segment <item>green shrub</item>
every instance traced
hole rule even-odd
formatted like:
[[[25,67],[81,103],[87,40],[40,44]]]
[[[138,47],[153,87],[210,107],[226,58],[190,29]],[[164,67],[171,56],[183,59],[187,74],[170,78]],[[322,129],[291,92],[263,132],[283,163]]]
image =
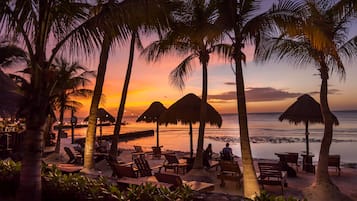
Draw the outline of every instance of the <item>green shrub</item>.
[[[3,195],[12,195],[16,193],[17,188],[19,184],[19,180],[20,174],[21,165],[19,162],[15,162],[11,160],[8,160],[4,161],[0,161],[0,194]]]
[[[165,187],[158,187],[152,184],[148,183],[147,184],[136,186],[130,185],[126,192],[121,192],[120,195],[117,195],[120,201],[124,201],[128,200],[133,201],[188,201],[193,200],[193,193],[191,189],[187,186],[180,187],[172,191]]]
[[[85,201],[89,200],[94,201],[124,201],[128,200],[133,201],[189,201],[193,200],[193,191],[187,186],[180,187],[175,190],[170,190],[164,187],[159,188],[151,184],[146,184],[138,186],[129,186],[129,188],[124,191],[122,191],[102,177],[95,179],[90,178],[80,174],[64,174],[55,166],[49,167],[43,164],[42,171],[42,201]],[[21,164],[10,161],[0,161],[0,195],[4,195],[15,196],[19,183]]]
[[[287,198],[283,196],[278,196],[272,195],[264,191],[262,191],[260,195],[255,197],[254,200],[255,201],[303,201],[303,200],[302,200],[292,197],[287,197]],[[305,198],[304,200],[305,201],[306,201]]]

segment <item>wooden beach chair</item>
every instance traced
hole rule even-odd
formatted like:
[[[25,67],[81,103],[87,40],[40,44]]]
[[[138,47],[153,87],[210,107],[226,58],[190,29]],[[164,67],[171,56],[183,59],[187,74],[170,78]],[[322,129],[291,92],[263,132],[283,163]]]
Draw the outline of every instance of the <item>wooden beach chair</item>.
[[[82,164],[82,159],[83,159],[81,155],[79,154],[74,154],[70,148],[68,147],[64,147],[64,150],[69,158],[69,161],[68,159],[67,163],[72,164]]]
[[[180,176],[178,175],[171,174],[155,173],[155,175],[154,175],[159,182],[165,183],[172,184],[172,187],[169,189],[173,190],[183,185],[188,185],[192,190],[201,192],[206,191],[213,191],[214,189],[214,184],[210,183],[195,181],[186,181],[182,180]]]
[[[338,176],[340,176],[341,169],[340,166],[340,155],[329,155],[328,160],[328,167],[330,167],[331,166],[336,168],[336,172],[338,172]]]
[[[125,163],[121,161],[118,161],[115,159],[108,158],[106,159],[109,166],[111,167],[112,171],[112,177],[119,177],[117,178],[126,177],[130,177],[137,178],[138,176],[138,172],[137,168],[134,168],[133,165],[134,164],[133,162]]]
[[[259,162],[258,165],[260,173],[258,177],[258,181],[262,186],[263,190],[264,189],[264,185],[280,185],[281,187],[282,194],[284,194],[284,187],[287,187],[287,183],[286,179],[287,175],[286,171],[282,171],[282,169],[281,164],[277,163],[263,163]]]
[[[152,147],[152,158],[155,159],[161,159],[162,151],[161,152],[161,147],[160,146],[158,147]]]
[[[162,165],[151,168],[147,160],[143,158],[139,157],[139,158],[134,159],[134,162],[138,170],[139,174],[140,177],[153,176],[152,172],[154,168],[155,169],[159,169],[159,173],[161,171]]]
[[[142,146],[134,145],[134,151],[132,153],[132,160],[133,160],[138,157],[145,157],[145,153],[142,148]]]
[[[221,181],[220,186],[223,187],[225,186],[225,180],[230,180],[237,181],[237,186],[239,189],[241,185],[242,175],[239,165],[237,161],[228,161],[222,160],[219,162],[220,168],[220,172],[218,175],[218,179],[219,177]]]
[[[179,172],[179,170],[182,170],[182,173],[185,174],[188,166],[189,165],[185,162],[179,161],[176,156],[177,155],[171,154],[165,154],[165,159],[163,167],[166,173],[167,169],[173,169],[176,174],[180,173]]]

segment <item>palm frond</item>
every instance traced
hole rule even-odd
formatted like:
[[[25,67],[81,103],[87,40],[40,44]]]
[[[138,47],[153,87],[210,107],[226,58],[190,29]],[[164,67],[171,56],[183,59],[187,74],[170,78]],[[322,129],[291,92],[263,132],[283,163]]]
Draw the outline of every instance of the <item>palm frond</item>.
[[[193,54],[191,54],[182,61],[170,74],[170,83],[174,86],[178,87],[179,89],[183,89],[185,85],[185,81],[189,75],[192,71],[192,69],[190,63],[197,55]]]

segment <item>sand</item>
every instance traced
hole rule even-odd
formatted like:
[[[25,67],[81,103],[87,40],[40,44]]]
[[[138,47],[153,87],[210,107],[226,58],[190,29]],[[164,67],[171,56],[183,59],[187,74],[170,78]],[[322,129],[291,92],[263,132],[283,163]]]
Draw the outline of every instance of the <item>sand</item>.
[[[322,200],[323,195],[319,195],[316,191],[306,188],[312,185],[315,175],[312,173],[307,173],[301,170],[301,165],[296,177],[288,177],[287,181],[288,183],[288,187],[284,189],[284,196],[287,197],[291,196],[299,198],[304,198],[303,192],[310,193],[311,200]],[[334,168],[329,169],[330,176],[333,182],[340,190],[343,193],[353,200],[357,201],[357,169],[352,167],[341,167],[341,174],[339,177]],[[242,189],[239,189],[237,183],[233,181],[228,181],[224,187],[220,187],[220,181],[217,177],[218,172],[215,167],[208,170],[201,170],[205,171],[204,175],[210,177],[210,180],[215,184],[215,188],[214,192],[231,194],[232,195],[242,195]],[[96,174],[111,177],[112,172],[105,160],[98,162],[95,167]],[[43,160],[49,163],[57,163],[66,162],[68,159],[65,153],[62,149],[59,157],[52,154]],[[130,162],[132,159],[131,152],[134,150],[123,150],[118,159],[125,162]],[[147,155],[146,158],[151,166],[163,165],[164,157],[160,159],[152,159],[150,155]],[[265,186],[266,191],[272,194],[281,195],[281,190],[280,186]],[[255,159],[254,161],[256,166],[258,161],[271,161],[273,160]],[[187,153],[179,152],[175,152],[178,157],[182,156]],[[64,142],[62,146],[73,146]],[[242,168],[240,158],[237,159],[240,164]],[[181,174],[181,176],[185,176]]]

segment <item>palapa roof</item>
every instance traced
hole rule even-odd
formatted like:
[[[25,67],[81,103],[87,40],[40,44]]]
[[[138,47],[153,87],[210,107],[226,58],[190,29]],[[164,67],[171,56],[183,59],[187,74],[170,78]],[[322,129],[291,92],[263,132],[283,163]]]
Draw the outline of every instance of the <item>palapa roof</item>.
[[[297,124],[301,122],[303,122],[303,123],[307,121],[311,123],[323,123],[323,119],[319,103],[309,95],[305,94],[299,97],[298,96],[297,101],[296,101],[290,106],[288,108],[279,118],[280,121],[287,120],[291,123]],[[338,125],[339,123],[335,115],[333,115],[335,125]]]
[[[159,120],[160,124],[177,124],[179,121],[183,124],[195,123],[200,121],[200,109],[201,99],[194,94],[191,93],[186,95],[182,98],[169,107],[161,116]],[[222,117],[211,105],[207,103],[206,122],[212,125],[216,125],[221,128],[222,122]]]
[[[144,121],[149,123],[150,122],[157,122],[162,113],[166,111],[167,109],[163,104],[157,101],[154,101],[149,107],[136,121],[138,122],[140,121]]]
[[[101,119],[99,120],[104,122],[108,121],[113,123],[114,121],[115,123],[115,118],[108,112],[104,109],[103,108],[99,108],[97,111],[97,118]],[[85,121],[88,121],[89,117],[87,117],[83,120]]]

